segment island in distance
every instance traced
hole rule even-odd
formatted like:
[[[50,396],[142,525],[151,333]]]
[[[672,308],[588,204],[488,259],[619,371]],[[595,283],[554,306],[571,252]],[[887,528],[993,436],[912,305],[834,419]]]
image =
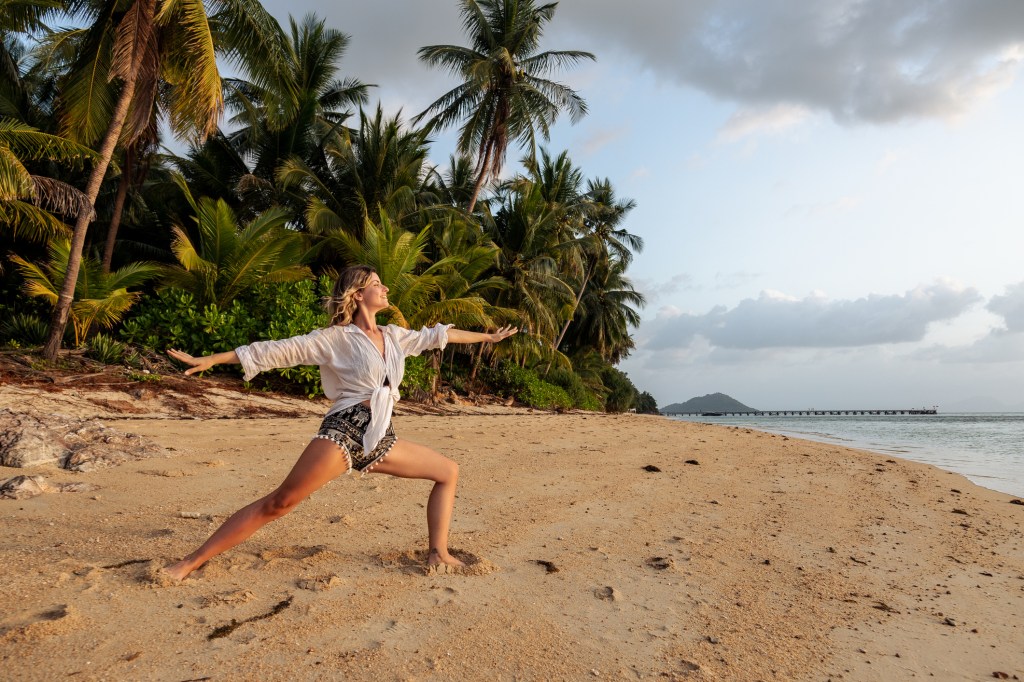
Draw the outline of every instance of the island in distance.
[[[715,393],[697,397],[695,397],[682,403],[675,403],[659,408],[660,413],[701,413],[734,412],[756,412],[756,408],[751,408],[723,393]]]

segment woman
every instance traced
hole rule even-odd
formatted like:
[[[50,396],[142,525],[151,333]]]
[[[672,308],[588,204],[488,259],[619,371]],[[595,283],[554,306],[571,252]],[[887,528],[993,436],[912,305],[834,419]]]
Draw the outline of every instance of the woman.
[[[179,581],[213,557],[237,545],[267,523],[288,513],[309,495],[340,474],[353,470],[435,481],[427,503],[429,547],[428,566],[463,564],[448,552],[447,542],[458,474],[458,464],[427,447],[396,438],[390,422],[404,370],[404,358],[431,349],[443,349],[448,342],[467,343],[498,342],[518,332],[508,326],[489,334],[459,330],[443,324],[415,331],[392,325],[381,327],[375,323],[376,313],[388,307],[387,290],[374,270],[366,266],[353,266],[341,271],[328,304],[331,326],[285,340],[257,342],[231,351],[197,358],[178,350],[168,350],[169,356],[191,366],[184,373],[190,375],[223,363],[242,363],[246,381],[264,370],[306,364],[319,364],[324,392],[334,402],[314,439],[309,443],[281,485],[273,492],[234,513],[201,547],[165,570]]]

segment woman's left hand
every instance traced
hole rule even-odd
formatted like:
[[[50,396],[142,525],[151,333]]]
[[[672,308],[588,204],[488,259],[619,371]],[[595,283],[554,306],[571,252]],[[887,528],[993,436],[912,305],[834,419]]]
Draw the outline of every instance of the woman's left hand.
[[[496,331],[490,334],[490,342],[497,343],[517,333],[519,330],[510,326],[503,326]]]

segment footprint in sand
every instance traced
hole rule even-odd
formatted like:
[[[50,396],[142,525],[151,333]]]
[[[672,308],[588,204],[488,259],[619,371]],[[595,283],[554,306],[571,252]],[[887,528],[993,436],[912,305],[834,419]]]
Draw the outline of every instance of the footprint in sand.
[[[450,553],[463,562],[465,566],[453,566],[442,564],[431,566],[427,565],[427,550],[410,550],[385,553],[378,556],[383,566],[400,570],[407,573],[426,575],[484,575],[495,571],[499,568],[487,560],[467,551],[451,548]]]
[[[657,570],[664,570],[672,568],[675,568],[675,562],[672,558],[664,557],[651,557],[646,560],[646,565]]]
[[[251,591],[244,589],[237,590],[210,595],[204,597],[201,604],[203,608],[227,604],[228,605],[236,605],[248,602],[256,596]]]
[[[419,638],[422,634],[409,623],[395,619],[385,619],[381,621],[370,621],[362,627],[360,634],[365,639],[367,648],[389,647],[393,649],[406,650],[418,647]]]
[[[301,578],[296,583],[299,588],[316,592],[325,591],[333,588],[342,584],[343,580],[336,574],[321,575]]]
[[[165,588],[181,584],[183,581],[179,581],[174,578],[165,570],[166,566],[173,562],[169,560],[151,560],[142,565],[142,570],[137,574],[136,579],[141,583],[154,588]]]
[[[39,612],[27,612],[15,617],[0,624],[0,642],[9,643],[19,643],[35,641],[43,638],[63,635],[78,627],[79,616],[74,608],[67,604],[60,604]]]
[[[455,598],[459,593],[456,589],[449,586],[442,587],[437,585],[431,586],[431,590],[440,590],[435,599],[435,606],[445,606],[456,602]]]
[[[264,551],[259,554],[258,557],[269,564],[277,560],[301,561],[305,565],[313,565],[323,563],[337,564],[342,558],[335,552],[322,545],[316,546],[296,546]]]

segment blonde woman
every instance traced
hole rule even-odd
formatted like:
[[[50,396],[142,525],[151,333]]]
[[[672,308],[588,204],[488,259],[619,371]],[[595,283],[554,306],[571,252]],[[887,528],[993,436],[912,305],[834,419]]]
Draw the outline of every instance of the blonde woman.
[[[231,351],[197,358],[178,350],[169,350],[167,355],[190,366],[184,373],[190,375],[224,363],[241,363],[246,381],[265,370],[307,364],[319,365],[324,392],[333,402],[314,439],[309,443],[281,485],[271,493],[234,513],[201,547],[165,570],[180,581],[213,557],[239,544],[267,523],[286,514],[324,484],[351,470],[435,481],[427,502],[428,565],[462,565],[448,550],[448,536],[458,476],[458,464],[427,447],[395,437],[391,422],[392,409],[399,398],[398,386],[403,378],[405,357],[431,349],[443,349],[447,343],[497,343],[518,331],[506,326],[492,333],[465,332],[442,324],[414,331],[391,325],[384,327],[376,325],[376,313],[388,307],[388,289],[373,268],[355,265],[341,271],[329,301],[330,325],[305,335],[277,341],[256,342]]]

